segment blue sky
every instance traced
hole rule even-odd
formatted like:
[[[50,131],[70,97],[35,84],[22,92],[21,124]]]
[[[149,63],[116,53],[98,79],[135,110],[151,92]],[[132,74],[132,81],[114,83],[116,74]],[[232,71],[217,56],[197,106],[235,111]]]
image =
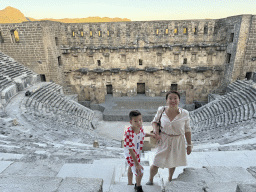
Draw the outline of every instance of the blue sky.
[[[115,18],[113,17],[127,18],[133,21],[162,20],[200,19],[204,19],[208,18],[212,19],[244,14],[256,14],[256,0],[201,0],[118,0],[107,0],[103,1],[97,0],[55,0],[43,0],[39,1],[35,0],[0,0],[0,8],[1,10],[8,6],[10,6],[18,9],[27,17],[31,17],[36,19],[51,18],[57,19],[64,18],[83,18],[93,16],[108,17]]]

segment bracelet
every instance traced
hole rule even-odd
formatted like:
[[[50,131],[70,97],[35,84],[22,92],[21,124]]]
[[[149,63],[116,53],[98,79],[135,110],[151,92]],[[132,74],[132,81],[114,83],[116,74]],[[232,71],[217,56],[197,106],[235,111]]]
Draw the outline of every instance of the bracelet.
[[[193,146],[193,144],[187,144],[187,146]]]

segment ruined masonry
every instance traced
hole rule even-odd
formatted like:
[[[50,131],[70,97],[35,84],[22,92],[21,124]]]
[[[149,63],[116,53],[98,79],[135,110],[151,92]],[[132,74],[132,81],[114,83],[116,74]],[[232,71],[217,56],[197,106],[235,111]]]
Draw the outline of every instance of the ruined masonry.
[[[146,98],[162,96],[169,90],[178,90],[186,100],[186,106],[196,102],[208,103],[190,113],[194,148],[192,154],[188,156],[189,167],[177,167],[173,182],[166,182],[169,170],[160,170],[155,178],[153,186],[146,186],[153,159],[154,151],[145,151],[141,157],[145,172],[142,182],[144,190],[150,192],[156,191],[181,192],[187,191],[218,192],[235,192],[256,191],[256,81],[255,66],[256,58],[255,45],[256,21],[254,15],[240,15],[216,20],[156,21],[140,22],[94,23],[68,24],[46,21],[11,24],[0,24],[0,167],[0,191],[14,191],[18,189],[23,192],[31,191],[102,192],[134,191],[133,186],[127,186],[127,166],[119,142],[102,137],[96,134],[97,123],[96,112],[78,103],[103,104],[106,94],[112,94],[114,99],[123,96],[134,97],[138,94],[145,94]],[[117,106],[112,106],[116,112],[124,108],[120,99]],[[148,105],[149,119],[155,112]],[[135,106],[141,101],[135,100],[129,107]],[[157,99],[153,103],[162,104]],[[14,37],[18,32],[19,38]],[[112,118],[110,112],[108,118]]]
[[[255,46],[256,15],[239,15],[220,19],[190,20],[141,21],[131,22],[101,23],[61,23],[49,21],[27,22],[12,24],[0,24],[0,50],[39,75],[42,81],[53,82],[62,86],[65,94],[78,94],[78,102],[103,103],[107,94],[111,94],[115,97],[126,96],[132,97],[138,94],[144,94],[149,97],[162,96],[169,90],[178,90],[183,96],[187,95],[188,106],[194,102],[207,102],[209,93],[223,94],[227,86],[238,79],[243,80],[244,78],[251,79],[255,70],[256,55]],[[17,33],[19,38],[14,38]]]

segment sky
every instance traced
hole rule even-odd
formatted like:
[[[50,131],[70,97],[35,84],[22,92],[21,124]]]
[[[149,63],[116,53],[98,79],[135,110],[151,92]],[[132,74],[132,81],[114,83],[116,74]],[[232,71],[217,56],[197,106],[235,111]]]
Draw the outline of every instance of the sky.
[[[164,20],[179,20],[202,19],[214,19],[223,18],[236,15],[245,14],[252,14],[256,15],[256,0],[181,0],[103,0],[39,0],[0,0],[0,11],[8,6],[10,6],[18,9],[27,17],[31,17],[37,19],[51,18],[55,19],[70,18],[82,18],[99,16],[100,17],[108,17],[112,18],[116,17],[123,18],[127,18],[133,21]]]

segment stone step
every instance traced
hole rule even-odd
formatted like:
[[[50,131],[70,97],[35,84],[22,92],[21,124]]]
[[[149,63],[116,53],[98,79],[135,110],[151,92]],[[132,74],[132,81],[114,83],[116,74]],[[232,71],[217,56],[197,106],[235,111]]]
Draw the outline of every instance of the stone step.
[[[67,178],[65,177],[70,177],[91,178],[100,178],[104,180],[103,187],[103,191],[108,191],[110,190],[110,186],[114,183],[115,177],[115,170],[119,170],[118,167],[124,165],[124,159],[100,159],[102,160],[97,160],[92,164],[64,164],[60,170],[56,177]]]
[[[190,191],[225,192],[231,192],[235,191],[238,185],[242,183],[251,184],[255,184],[256,180],[249,172],[245,169],[241,167],[227,167],[221,166],[213,167],[207,166],[202,168],[186,168],[183,173],[179,175],[177,179],[175,179],[170,183],[165,186],[165,191],[173,192]]]
[[[50,177],[28,176],[0,176],[0,191],[6,191],[33,192],[52,192],[56,191],[61,192],[79,192],[83,191],[92,192],[102,192],[103,181],[102,179],[92,178],[66,178]]]
[[[127,182],[118,182],[116,183],[110,187],[110,192],[134,192],[134,185],[127,185]],[[144,184],[146,183],[142,182],[142,187],[145,192],[159,192],[161,191],[161,187],[157,185],[155,185],[149,186]]]
[[[156,175],[154,179],[154,185],[150,186],[145,185],[148,181],[150,173],[150,166],[146,166],[142,165],[144,169],[144,172],[141,183],[142,186],[144,191],[150,192],[160,191],[163,189],[162,180],[159,174]],[[127,173],[128,165],[126,168],[126,171],[124,172],[122,177],[112,185],[111,184],[110,191],[113,192],[120,191],[125,191],[129,192],[130,191],[134,191],[134,186],[126,185],[128,184],[128,180]],[[133,176],[133,181],[134,185],[136,183],[135,176],[134,174]]]

